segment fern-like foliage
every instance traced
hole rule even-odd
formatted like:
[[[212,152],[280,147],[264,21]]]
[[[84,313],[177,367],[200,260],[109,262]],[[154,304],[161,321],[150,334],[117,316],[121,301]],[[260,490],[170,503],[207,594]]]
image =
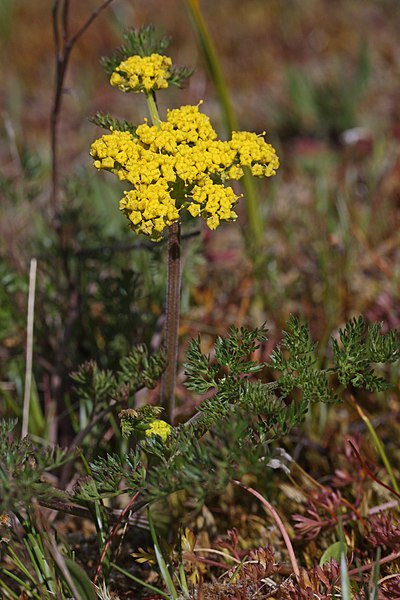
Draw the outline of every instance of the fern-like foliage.
[[[137,387],[145,387],[149,389],[154,388],[165,368],[166,364],[166,359],[165,350],[161,349],[150,356],[148,349],[143,343],[135,347],[134,351],[130,353],[127,357],[123,357],[120,363],[120,369],[118,373],[119,380],[124,383],[133,383]]]
[[[302,324],[293,316],[288,320],[287,331],[283,332],[282,344],[275,349],[270,358],[270,366],[280,373],[278,383],[282,398],[286,398],[296,389],[300,390],[305,407],[310,402],[332,402],[338,400],[329,385],[328,371],[319,368],[316,354],[317,344],[312,341],[307,325]]]
[[[135,29],[127,30],[123,35],[123,43],[111,57],[102,57],[101,63],[107,75],[111,76],[120,63],[131,56],[136,55],[143,57],[149,56],[154,53],[163,54],[170,44],[170,38],[166,37],[158,39],[154,26],[150,25]],[[177,67],[173,66],[171,75],[168,83],[177,87],[182,87],[183,83],[193,74],[193,69],[186,67]]]
[[[140,491],[140,504],[156,501],[178,490],[184,490],[200,503],[206,495],[224,489],[229,480],[250,472],[262,476],[271,456],[271,444],[285,435],[304,420],[310,403],[339,401],[336,392],[337,384],[359,386],[372,390],[382,389],[387,383],[373,371],[376,362],[391,363],[400,357],[399,334],[395,331],[382,336],[379,325],[366,326],[361,318],[351,320],[333,342],[334,364],[325,369],[319,368],[316,356],[317,345],[312,341],[307,327],[291,317],[281,343],[272,354],[268,365],[254,361],[254,353],[267,336],[264,326],[253,330],[231,328],[227,336],[217,339],[213,356],[202,353],[200,337],[189,345],[186,364],[187,387],[195,393],[208,396],[202,402],[197,413],[186,423],[173,428],[165,440],[156,435],[143,435],[149,423],[160,416],[161,408],[152,406],[129,408],[134,392],[141,387],[153,385],[165,366],[164,354],[149,355],[144,347],[138,346],[132,354],[123,359],[117,372],[102,371],[92,362],[83,366],[74,376],[81,389],[81,400],[105,407],[111,401],[129,404],[120,413],[123,435],[135,434],[136,446],[123,457],[111,453],[90,462],[90,474],[78,482],[71,499],[90,508],[93,502],[124,493],[132,496]],[[62,455],[40,452],[33,448],[28,440],[14,442],[9,438],[13,425],[3,423],[0,433],[0,482],[5,491],[0,502],[0,510],[11,503],[11,496],[27,500],[29,494],[44,498],[51,492],[48,485],[39,481],[42,473],[62,459]],[[265,366],[273,369],[277,380],[265,382],[259,378]]]
[[[62,494],[54,490],[50,484],[43,480],[45,473],[62,465],[64,461],[66,452],[58,447],[45,447],[39,448],[34,446],[28,436],[20,440],[15,431],[16,420],[0,420],[0,514],[12,511],[16,511],[29,506],[33,497],[39,500],[53,497]]]
[[[159,351],[150,356],[147,347],[142,344],[138,344],[129,355],[121,359],[119,369],[116,373],[100,369],[94,361],[87,362],[80,366],[78,370],[71,374],[72,379],[78,384],[75,388],[78,396],[82,402],[89,403],[98,411],[110,405],[110,400],[120,404],[132,401],[136,392],[143,387],[150,389],[154,387],[165,368],[166,362],[164,349]]]
[[[143,57],[149,56],[154,53],[162,54],[169,46],[171,39],[167,37],[159,39],[156,33],[154,26],[150,25],[135,29],[130,29],[124,32],[122,45],[117,49],[116,53],[109,57],[102,57],[101,63],[106,73],[111,76],[120,63],[131,56],[136,55]]]
[[[250,331],[244,328],[231,327],[226,338],[218,337],[215,346],[215,362],[211,363],[210,356],[202,353],[200,339],[194,340],[189,345],[185,367],[186,380],[185,386],[199,395],[214,389],[216,395],[203,401],[200,407],[201,418],[195,421],[197,435],[201,435],[215,423],[225,417],[229,412],[229,407],[240,401],[243,397],[246,382],[249,376],[261,370],[264,366],[251,359],[251,355],[258,349],[260,344],[266,340],[267,329],[263,326]]]
[[[265,366],[249,359],[249,356],[257,350],[260,344],[266,340],[267,331],[264,326],[250,331],[244,328],[230,327],[228,334],[225,338],[218,337],[215,345],[215,363],[210,365],[210,356],[202,353],[200,337],[191,341],[187,354],[187,360],[185,364],[186,385],[188,389],[200,394],[204,393],[212,388],[221,389],[229,378],[237,383],[242,378],[261,370]]]
[[[109,370],[104,370],[100,369],[95,361],[89,361],[79,366],[77,371],[72,373],[71,378],[79,385],[75,388],[81,401],[92,403],[94,407],[103,408],[109,402],[109,398],[113,396],[117,386],[117,381],[115,375]]]
[[[131,133],[134,138],[136,135],[136,128],[133,124],[126,120],[122,121],[101,112],[97,112],[94,116],[89,119],[90,122],[100,127],[109,131],[127,131]]]
[[[333,352],[336,365],[335,369],[339,380],[345,386],[350,384],[358,388],[362,387],[372,392],[385,390],[388,385],[384,378],[376,374],[373,367],[377,363],[392,363],[400,358],[400,331],[393,330],[384,335],[381,332],[381,325],[376,323],[367,326],[362,316],[351,320],[343,329],[339,330],[339,339],[333,339]]]

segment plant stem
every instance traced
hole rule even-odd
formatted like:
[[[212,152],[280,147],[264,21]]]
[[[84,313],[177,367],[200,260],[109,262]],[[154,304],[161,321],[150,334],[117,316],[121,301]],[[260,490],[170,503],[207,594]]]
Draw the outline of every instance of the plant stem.
[[[166,350],[167,366],[162,379],[161,398],[161,403],[165,410],[165,415],[168,422],[172,423],[175,400],[175,391],[178,354],[179,328],[180,304],[181,274],[180,259],[180,223],[176,222],[169,227],[168,234],[168,263],[167,284],[166,307],[166,317],[164,339]]]
[[[273,506],[256,490],[243,484],[239,481],[235,480],[232,482],[246,490],[258,499],[259,499],[264,506],[270,513],[274,519],[281,533],[288,551],[289,556],[293,571],[298,580],[300,576],[300,571],[291,542],[289,536],[281,519],[279,515]]]
[[[170,596],[163,592],[163,591],[140,579],[124,569],[123,569],[115,563],[111,562],[111,567],[124,575],[136,583],[156,593],[161,597],[170,600]]]
[[[384,448],[368,416],[358,404],[354,396],[351,396],[351,402],[366,425],[371,436],[374,442],[376,448],[385,466],[393,487],[397,494],[400,495],[400,489],[398,485],[391,465]]]
[[[166,351],[167,365],[162,379],[161,392],[161,404],[165,411],[165,418],[169,423],[173,423],[173,416],[175,401],[175,391],[178,354],[180,303],[181,281],[181,237],[180,222],[176,221],[168,229],[168,254],[166,308],[165,306],[166,317],[164,333],[164,344]],[[154,92],[150,92],[146,97],[149,111],[153,125],[159,127],[161,122],[159,116]]]
[[[152,123],[157,127],[159,128],[160,126],[161,121],[159,115],[154,92],[149,92],[151,93],[146,94],[146,98],[150,115]]]
[[[34,318],[35,292],[36,280],[37,262],[36,258],[32,258],[30,262],[29,284],[28,303],[27,326],[26,358],[25,379],[24,399],[23,404],[23,413],[21,437],[22,439],[28,434],[29,418],[31,393],[32,375],[33,340]]]
[[[201,48],[212,80],[219,98],[226,133],[230,134],[234,131],[238,131],[238,126],[234,110],[232,104],[228,87],[226,83],[216,49],[201,10],[200,0],[185,0],[190,17]],[[249,230],[245,237],[250,251],[254,260],[256,259],[263,236],[263,221],[260,209],[258,194],[250,170],[246,168],[242,180],[245,196],[247,219]]]

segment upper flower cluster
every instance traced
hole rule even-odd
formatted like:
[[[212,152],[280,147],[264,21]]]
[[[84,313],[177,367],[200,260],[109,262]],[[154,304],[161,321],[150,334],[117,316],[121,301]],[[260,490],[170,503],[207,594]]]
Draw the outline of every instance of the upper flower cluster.
[[[260,136],[247,132],[234,132],[229,141],[220,141],[207,116],[199,111],[199,106],[185,106],[167,112],[167,120],[158,127],[145,123],[137,127],[135,136],[125,131],[115,131],[103,136],[92,144],[91,153],[96,168],[109,170],[117,175],[119,179],[128,181],[133,187],[120,202],[120,207],[129,219],[131,228],[136,232],[147,234],[154,240],[160,240],[163,229],[179,219],[181,209],[185,207],[193,217],[202,216],[210,229],[216,229],[222,220],[234,220],[237,216],[233,209],[238,199],[233,189],[225,184],[227,180],[239,180],[244,174],[244,168],[248,167],[253,175],[270,177],[275,174],[280,162],[274,148]]]
[[[149,56],[142,57],[138,55],[132,56],[120,63],[111,76],[110,81],[111,85],[117,87],[124,92],[134,91],[135,92],[149,92],[168,87],[168,81],[172,72],[172,61],[170,57],[154,53]]]

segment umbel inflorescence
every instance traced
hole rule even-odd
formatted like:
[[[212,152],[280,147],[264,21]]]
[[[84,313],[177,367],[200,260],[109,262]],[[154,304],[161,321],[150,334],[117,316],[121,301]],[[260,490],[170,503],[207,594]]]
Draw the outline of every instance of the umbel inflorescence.
[[[160,240],[164,229],[180,219],[181,210],[186,209],[192,217],[202,217],[210,229],[216,229],[222,221],[236,220],[237,216],[233,210],[239,198],[227,182],[240,179],[244,174],[244,169],[248,168],[253,175],[260,177],[275,175],[279,162],[275,149],[260,136],[247,132],[233,132],[230,141],[220,141],[207,116],[199,111],[200,104],[193,106],[187,106],[167,111],[167,119],[151,125],[146,121],[135,129],[128,131],[113,130],[94,142],[91,147],[91,154],[96,168],[110,171],[132,186],[120,201],[120,208],[129,220],[131,228],[136,232],[148,235],[155,241]],[[131,56],[117,65],[111,75],[110,83],[123,91],[144,92],[148,98],[152,98],[155,90],[168,87],[168,83],[174,75],[171,58],[153,52],[150,56]]]
[[[120,63],[112,74],[110,80],[110,85],[118,87],[122,92],[134,91],[138,92],[143,91],[148,92],[169,87],[168,82],[172,74],[172,61],[169,57],[154,53],[149,56],[143,57],[136,55],[128,58]]]

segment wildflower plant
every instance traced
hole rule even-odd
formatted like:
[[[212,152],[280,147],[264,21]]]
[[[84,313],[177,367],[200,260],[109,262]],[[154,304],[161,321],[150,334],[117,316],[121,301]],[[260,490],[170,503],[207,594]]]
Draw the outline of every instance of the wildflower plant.
[[[201,111],[201,103],[168,110],[163,121],[157,112],[156,93],[173,85],[180,87],[191,74],[191,69],[176,67],[165,53],[169,40],[157,40],[152,27],[128,32],[116,56],[102,60],[112,86],[123,92],[145,95],[151,119],[139,125],[98,113],[93,121],[109,131],[92,144],[91,153],[96,169],[110,171],[129,186],[119,204],[132,230],[157,242],[168,234],[168,282],[165,348],[150,355],[143,344],[121,359],[118,371],[102,370],[94,360],[86,363],[73,375],[81,413],[87,412],[87,426],[80,428],[66,450],[35,446],[28,437],[17,439],[14,421],[0,421],[0,541],[15,572],[0,563],[0,587],[10,599],[19,597],[6,582],[16,582],[24,593],[36,598],[65,597],[94,598],[94,590],[85,572],[69,557],[59,553],[56,540],[38,508],[44,507],[86,518],[91,517],[97,532],[99,559],[93,583],[101,572],[105,591],[112,567],[139,584],[140,580],[111,561],[111,544],[122,523],[139,524],[132,516],[148,506],[147,524],[153,539],[155,554],[168,594],[143,581],[143,585],[161,597],[178,599],[177,585],[185,598],[191,593],[183,564],[191,561],[195,584],[206,568],[195,556],[195,537],[187,530],[181,534],[175,560],[165,560],[166,551],[156,535],[150,506],[177,491],[200,506],[206,495],[224,490],[230,481],[260,498],[260,494],[239,480],[249,474],[265,481],[266,470],[272,466],[272,449],[294,426],[302,424],[311,403],[337,403],[346,388],[350,397],[359,389],[377,393],[387,388],[385,374],[378,364],[391,365],[400,358],[400,336],[395,330],[382,336],[380,325],[367,325],[361,317],[352,319],[332,341],[331,365],[322,369],[309,329],[292,316],[279,346],[270,354],[269,363],[254,360],[260,346],[267,346],[267,331],[263,326],[252,330],[231,327],[227,335],[218,338],[210,355],[203,353],[200,338],[190,343],[185,364],[186,389],[203,398],[193,418],[174,427],[171,423],[176,365],[180,283],[180,224],[183,211],[215,231],[223,221],[235,221],[238,196],[230,183],[247,175],[272,177],[280,164],[272,146],[256,133],[234,131],[228,141],[219,140],[208,116]],[[310,571],[298,570],[287,545],[296,581],[288,577],[279,597],[303,597],[321,592],[330,597],[350,574],[359,577],[362,569],[347,573],[342,538],[325,551],[319,567]],[[228,545],[239,564],[228,570],[229,593],[248,589],[255,595],[259,584],[265,589],[266,579],[280,572],[271,547],[260,548],[239,560],[236,534]],[[340,495],[319,484],[320,491],[295,519],[297,533],[310,540],[337,526],[337,513],[353,506]],[[366,539],[373,549],[386,548],[397,561],[400,536],[399,518],[378,516],[371,518]],[[50,471],[70,465],[79,454],[85,473],[66,492],[51,485]],[[135,406],[135,393],[144,388],[152,389],[165,370],[163,401],[167,421],[160,406]],[[107,443],[114,411],[119,413],[123,438],[135,437],[129,449],[113,453],[99,443]],[[114,509],[113,499],[127,495],[131,499],[122,511]],[[398,597],[399,580],[384,583],[390,597]],[[21,556],[21,531],[11,531],[14,518],[18,520],[25,534]],[[390,478],[395,479],[383,451],[379,451]],[[349,512],[342,521],[349,528],[355,520]],[[399,497],[396,480],[386,490]],[[342,565],[326,559],[334,556],[335,547]],[[369,429],[367,417],[358,409]],[[319,511],[329,514],[323,521]]]
[[[183,106],[177,109],[169,110],[165,121],[160,120],[155,103],[155,91],[168,87],[173,73],[171,58],[153,52],[150,56],[131,56],[119,64],[111,74],[110,84],[125,92],[142,92],[146,95],[149,106],[152,124],[144,123],[127,131],[124,125],[120,131],[117,121],[110,125],[111,132],[92,143],[91,151],[95,168],[111,171],[122,181],[130,182],[133,189],[126,191],[120,203],[120,208],[126,216],[133,231],[147,235],[154,241],[159,241],[165,228],[180,220],[180,212],[185,208],[192,217],[202,217],[210,229],[216,229],[222,221],[236,220],[237,216],[233,209],[239,198],[227,182],[241,179],[244,174],[244,167],[249,167],[252,174],[259,177],[268,177],[275,175],[279,160],[273,147],[255,133],[243,132],[233,132],[231,140],[220,141],[208,117],[200,111],[201,101],[195,106]]]
[[[110,84],[125,93],[132,92],[143,93],[146,97],[151,120],[136,126],[99,114],[94,120],[97,124],[108,127],[110,132],[93,142],[90,152],[97,170],[108,170],[130,186],[120,201],[120,209],[128,219],[130,228],[136,233],[144,234],[154,241],[160,241],[166,227],[169,232],[169,260],[165,336],[168,363],[162,394],[169,420],[172,419],[176,370],[180,285],[180,229],[181,213],[185,210],[194,218],[203,218],[210,229],[215,230],[222,221],[234,221],[238,218],[234,209],[239,199],[229,182],[242,179],[247,168],[256,177],[269,177],[275,175],[279,162],[275,149],[264,140],[264,135],[241,131],[233,132],[230,140],[219,140],[208,116],[200,111],[201,103],[169,110],[163,121],[157,110],[156,92],[172,85],[180,86],[192,73],[189,68],[176,68],[169,57],[162,54],[168,45],[169,39],[157,40],[153,27],[146,27],[139,30],[126,32],[124,43],[113,57],[103,60],[103,65],[110,78]]]

